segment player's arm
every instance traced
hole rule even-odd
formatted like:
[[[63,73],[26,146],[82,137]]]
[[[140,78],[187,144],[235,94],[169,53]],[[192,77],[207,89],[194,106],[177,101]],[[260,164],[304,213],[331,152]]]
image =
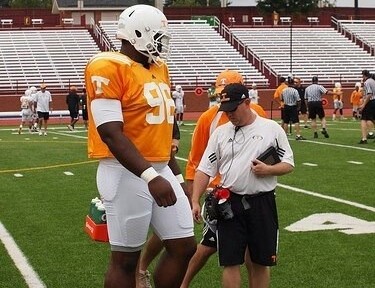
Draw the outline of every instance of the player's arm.
[[[193,182],[195,175],[195,171],[198,166],[207,145],[209,137],[209,129],[208,125],[211,123],[211,119],[207,119],[207,117],[201,116],[198,121],[193,133],[191,143],[191,148],[189,153],[188,160],[186,167],[185,175],[188,193],[192,196],[193,190]]]
[[[207,187],[209,183],[210,176],[199,170],[196,171],[193,184],[192,203],[192,212],[194,220],[198,222],[201,218],[201,214],[200,199],[203,194],[206,190]]]
[[[117,160],[126,168],[146,181],[148,185],[151,194],[159,206],[167,207],[176,203],[176,197],[172,188],[169,182],[158,174],[152,167],[150,163],[143,157],[133,143],[123,133],[123,121],[121,105],[120,101],[107,99],[96,99],[91,102],[91,110],[97,130],[102,140],[107,146]]]

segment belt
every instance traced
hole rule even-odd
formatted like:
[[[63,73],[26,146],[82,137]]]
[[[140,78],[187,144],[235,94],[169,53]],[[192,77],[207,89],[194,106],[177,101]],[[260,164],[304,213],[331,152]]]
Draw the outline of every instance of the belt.
[[[237,202],[237,201],[242,203],[243,209],[246,210],[250,208],[251,208],[251,206],[248,200],[254,198],[256,198],[268,195],[275,192],[275,190],[270,190],[272,191],[265,191],[259,192],[255,194],[248,194],[242,195],[231,192],[231,196],[230,199],[231,199]]]

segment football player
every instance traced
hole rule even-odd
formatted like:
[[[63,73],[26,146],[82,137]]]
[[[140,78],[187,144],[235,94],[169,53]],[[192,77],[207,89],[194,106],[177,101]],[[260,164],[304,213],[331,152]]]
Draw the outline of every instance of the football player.
[[[178,126],[183,125],[183,115],[185,107],[186,107],[184,99],[184,92],[182,89],[181,85],[176,85],[175,90],[172,94],[172,96],[175,102],[176,110],[176,118]]]
[[[26,121],[28,122],[29,126],[28,125],[30,134],[33,131],[31,131],[33,123],[32,114],[33,116],[33,100],[31,96],[31,90],[27,89],[24,94],[24,95],[20,97],[21,107],[21,114],[22,120],[21,118],[21,123],[18,130],[18,134],[21,134],[22,132],[23,125],[25,125]]]
[[[170,156],[171,152],[175,105],[171,97],[169,73],[165,63],[169,53],[169,36],[167,18],[160,10],[148,5],[134,5],[123,11],[119,18],[117,36],[122,42],[120,53],[112,52],[102,52],[92,57],[85,68],[85,81],[87,92],[89,119],[88,142],[89,157],[99,159],[97,175],[97,186],[106,209],[111,258],[105,278],[105,287],[135,287],[136,269],[141,250],[146,240],[150,223],[166,248],[155,269],[154,282],[156,287],[179,287],[185,274],[188,263],[197,248],[193,230],[193,221],[189,203],[180,183],[181,174],[177,174],[175,165],[167,166],[168,161],[175,162]]]

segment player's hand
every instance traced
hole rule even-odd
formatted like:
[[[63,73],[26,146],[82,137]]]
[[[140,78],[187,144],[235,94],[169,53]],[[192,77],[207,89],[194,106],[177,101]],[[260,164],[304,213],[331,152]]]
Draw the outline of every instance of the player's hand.
[[[199,204],[200,203],[192,203],[192,215],[195,222],[200,223],[201,221],[201,208]]]
[[[173,189],[170,183],[166,179],[161,176],[157,176],[152,180],[148,183],[148,187],[151,194],[155,200],[158,206],[161,206],[166,207],[174,205],[176,203],[177,199]]]

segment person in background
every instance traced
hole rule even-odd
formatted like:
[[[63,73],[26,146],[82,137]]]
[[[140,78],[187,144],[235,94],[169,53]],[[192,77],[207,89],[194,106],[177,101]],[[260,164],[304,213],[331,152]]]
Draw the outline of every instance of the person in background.
[[[288,134],[288,127],[289,123],[294,124],[296,135],[295,139],[298,141],[301,140],[306,140],[300,133],[300,129],[298,113],[301,104],[301,100],[298,91],[294,87],[294,82],[293,78],[288,78],[288,87],[283,90],[281,94],[281,100],[284,104],[283,123],[283,128],[286,134]]]
[[[35,86],[31,86],[30,89],[31,93],[30,95],[32,98],[34,103],[33,104],[33,112],[32,116],[33,122],[32,132],[38,132],[38,126],[39,122],[38,115],[36,111],[36,94],[38,91],[38,90]]]
[[[147,5],[134,5],[126,9],[120,14],[116,36],[122,42],[120,52],[101,52],[92,57],[85,68],[85,84],[87,95],[89,114],[88,147],[89,157],[99,159],[97,175],[97,186],[107,213],[107,222],[111,254],[107,272],[105,278],[104,287],[135,288],[137,267],[142,248],[146,241],[150,225],[163,242],[165,249],[156,266],[153,277],[156,287],[179,287],[185,274],[188,263],[196,249],[193,221],[189,201],[180,183],[181,174],[172,153],[172,134],[174,122],[174,103],[171,95],[169,74],[167,64],[170,35],[167,19],[163,13],[155,7]]]
[[[282,100],[281,99],[281,94],[284,89],[288,87],[287,82],[287,78],[286,78],[282,76],[279,79],[279,85],[276,89],[273,96],[273,97],[277,104],[278,102],[278,107],[280,110],[281,125],[283,128],[283,120],[282,120],[284,116],[284,104]]]
[[[274,121],[260,117],[250,109],[250,101],[247,88],[243,85],[238,83],[226,85],[221,94],[221,104],[219,110],[224,112],[229,118],[229,122],[217,128],[211,135],[194,177],[192,200],[192,211],[195,221],[201,221],[201,214],[200,197],[205,192],[211,178],[219,174],[221,178],[219,187],[229,192],[224,213],[217,218],[216,231],[217,236],[219,263],[223,268],[222,279],[222,287],[241,287],[241,280],[240,265],[244,263],[245,251],[249,250],[252,263],[251,286],[259,288],[269,287],[270,279],[270,267],[276,265],[278,240],[278,222],[275,195],[275,190],[277,183],[277,177],[292,172],[294,168],[293,154],[283,128]],[[257,159],[267,148],[272,146],[276,149],[281,161],[273,165],[265,163]],[[235,170],[231,167],[241,167]]]
[[[218,95],[216,95],[215,91],[216,87],[215,89],[215,83],[213,83],[210,85],[212,86],[207,89],[207,96],[209,100],[209,108],[217,104],[218,102]]]
[[[183,125],[183,116],[184,110],[186,107],[184,97],[184,91],[183,91],[181,86],[180,85],[176,85],[175,90],[172,94],[172,96],[175,102],[176,108],[176,118],[178,126]]]
[[[361,135],[362,137],[359,144],[367,144],[367,139],[375,139],[374,131],[375,111],[375,80],[370,76],[372,76],[368,70],[362,70],[363,84],[363,100],[361,105],[360,103],[359,109],[361,112]]]
[[[257,84],[255,83],[252,84],[252,89],[249,90],[249,96],[251,100],[251,103],[256,104],[258,104],[259,97],[258,95]]]
[[[84,87],[82,90],[82,94],[80,98],[80,104],[82,111],[82,118],[84,122],[85,129],[87,130],[88,128],[88,118],[87,101],[87,97],[86,90]]]
[[[353,120],[358,120],[359,118],[359,113],[358,108],[361,102],[362,94],[361,84],[362,83],[358,82],[356,83],[355,84],[355,89],[352,91],[350,99],[350,102],[352,106],[352,114]]]
[[[309,128],[307,124],[308,119],[307,110],[307,102],[305,98],[305,88],[306,87],[302,86],[301,79],[298,77],[294,77],[294,87],[298,92],[301,100],[299,109],[299,113],[301,116],[302,120],[304,124],[304,128]]]
[[[25,125],[27,121],[28,123],[29,133],[33,132],[32,131],[33,121],[32,117],[34,108],[34,102],[32,97],[31,96],[31,90],[27,89],[24,94],[24,95],[20,97],[21,107],[21,123],[18,130],[18,134],[22,134],[23,125]]]
[[[47,90],[46,89],[46,84],[42,83],[40,87],[40,91],[37,92],[35,96],[36,108],[37,113],[39,121],[38,125],[39,129],[39,136],[43,136],[41,135],[47,136],[48,121],[50,116],[50,111],[52,112],[53,108],[52,107],[52,98],[51,93]],[[43,124],[44,132],[42,132],[42,131],[42,126]]]
[[[333,89],[333,93],[336,93],[334,94],[333,95],[333,101],[334,109],[332,119],[334,122],[336,119],[336,114],[339,110],[340,120],[342,120],[344,119],[343,112],[343,93],[341,85],[341,83],[337,82],[336,81],[335,86]]]
[[[75,124],[79,119],[79,108],[80,98],[78,94],[77,93],[77,89],[75,86],[71,86],[69,94],[66,97],[66,104],[67,104],[70,115],[71,121],[69,125],[67,125],[68,129],[72,132],[75,128]]]
[[[321,122],[322,129],[321,133],[323,134],[325,138],[329,138],[329,135],[326,129],[326,122],[325,113],[322,102],[322,95],[333,95],[334,93],[326,89],[321,85],[318,84],[318,77],[313,75],[312,80],[312,84],[305,88],[305,99],[307,100],[307,104],[309,113],[309,117],[311,120],[311,125],[313,132],[314,138],[318,138],[316,118],[318,116]]]

